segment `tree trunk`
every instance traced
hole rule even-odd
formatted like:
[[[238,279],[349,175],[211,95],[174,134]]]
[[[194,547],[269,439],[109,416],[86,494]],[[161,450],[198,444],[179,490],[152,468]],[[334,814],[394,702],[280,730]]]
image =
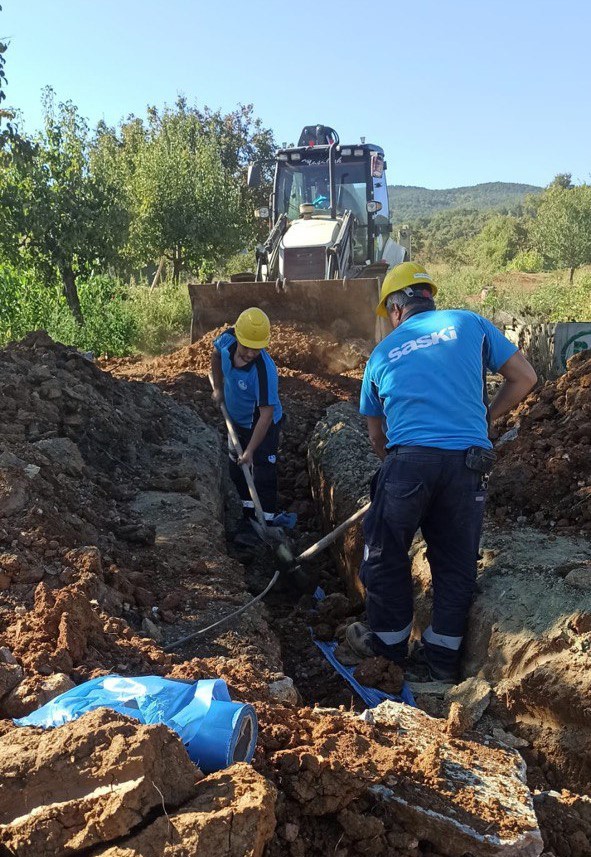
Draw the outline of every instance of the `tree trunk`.
[[[85,324],[80,304],[74,272],[70,266],[64,266],[61,271],[63,286],[63,292],[71,312],[78,325]]]
[[[183,260],[181,254],[181,248],[177,247],[174,251],[173,260],[173,282],[176,286],[179,284],[180,274],[183,264]]]
[[[572,286],[573,282],[573,281],[575,269],[576,268],[572,267],[570,269],[569,280],[569,282]]]
[[[157,270],[152,281],[150,289],[154,289],[158,284],[160,280],[164,266],[165,262],[165,256],[162,256]]]

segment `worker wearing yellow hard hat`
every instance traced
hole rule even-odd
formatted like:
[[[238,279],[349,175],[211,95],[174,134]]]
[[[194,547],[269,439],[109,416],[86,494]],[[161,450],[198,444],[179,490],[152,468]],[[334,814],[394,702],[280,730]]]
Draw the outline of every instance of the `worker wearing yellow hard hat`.
[[[251,349],[258,350],[268,347],[270,340],[270,322],[268,316],[260,309],[256,307],[245,309],[239,316],[234,327],[237,341],[244,347]]]
[[[495,456],[488,435],[488,419],[495,419],[513,408],[529,391],[537,379],[534,370],[519,351],[490,321],[466,310],[438,310],[434,302],[438,287],[422,265],[416,262],[405,262],[389,270],[383,282],[376,315],[389,318],[393,330],[376,347],[367,362],[362,385],[360,410],[367,418],[371,445],[383,463],[372,484],[372,504],[364,520],[365,551],[359,575],[366,591],[367,623],[353,622],[346,630],[347,643],[358,657],[382,655],[406,667],[409,641],[413,625],[413,592],[409,549],[419,528],[426,542],[434,593],[431,623],[423,630],[420,660],[430,679],[453,682],[458,679],[463,636],[476,581],[476,568],[488,477]],[[491,406],[487,406],[486,370],[500,373],[505,380]]]
[[[385,318],[389,317],[386,307],[386,300],[390,294],[407,289],[411,289],[418,295],[421,291],[425,297],[435,297],[438,291],[435,284],[422,265],[408,261],[395,266],[387,273],[381,286],[380,301],[376,309],[376,315]],[[422,284],[427,288],[419,289]]]
[[[214,390],[213,397],[219,403],[224,402],[237,434],[244,453],[239,459],[229,441],[230,475],[238,491],[242,503],[243,519],[235,536],[236,543],[244,546],[256,543],[257,539],[248,519],[255,517],[254,503],[251,499],[242,466],[252,467],[255,486],[267,521],[272,524],[276,511],[277,489],[277,460],[280,430],[283,415],[278,388],[278,373],[274,362],[266,350],[271,338],[271,326],[267,314],[258,307],[250,307],[241,312],[234,324],[214,340],[211,361]]]

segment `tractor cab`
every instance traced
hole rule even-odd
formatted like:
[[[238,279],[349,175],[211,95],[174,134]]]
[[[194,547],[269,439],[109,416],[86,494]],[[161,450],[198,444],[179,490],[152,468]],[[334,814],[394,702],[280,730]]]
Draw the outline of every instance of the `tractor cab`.
[[[297,147],[281,149],[277,152],[272,203],[272,217],[274,224],[283,215],[293,227],[301,219],[333,221],[334,232],[347,212],[352,214],[353,266],[363,266],[380,259],[390,232],[389,213],[384,153],[381,147],[371,144],[341,145],[337,132],[327,126],[306,126],[303,130]],[[307,227],[294,230],[303,235],[305,230],[310,239],[314,228]],[[328,233],[327,226],[322,227],[318,223],[317,231],[324,238]]]
[[[379,341],[386,333],[382,319],[376,319],[375,308],[379,300],[381,282],[388,269],[407,258],[406,249],[391,239],[384,153],[382,147],[362,142],[352,145],[341,144],[338,133],[327,125],[304,126],[297,146],[280,148],[273,161],[274,172],[269,204],[255,211],[255,216],[268,221],[269,230],[266,239],[255,248],[256,272],[233,273],[229,281],[188,285],[192,306],[191,342],[204,332],[228,322],[244,309],[256,305],[269,314],[275,323],[308,323],[312,320],[328,330],[338,316],[342,336]],[[247,183],[249,187],[259,187],[263,180],[263,164],[249,165]]]

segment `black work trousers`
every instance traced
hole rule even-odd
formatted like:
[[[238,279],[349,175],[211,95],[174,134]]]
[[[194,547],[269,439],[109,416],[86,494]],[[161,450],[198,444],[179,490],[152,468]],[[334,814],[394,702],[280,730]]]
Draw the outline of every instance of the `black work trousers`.
[[[459,669],[460,648],[475,587],[476,570],[486,497],[486,483],[482,475],[466,467],[465,452],[427,447],[396,447],[386,458],[377,476],[370,509],[364,520],[365,550],[360,575],[366,590],[366,607],[369,625],[373,632],[372,646],[376,652],[400,663],[405,659],[413,621],[413,593],[409,549],[419,527],[426,542],[433,583],[433,609],[431,625],[422,633],[427,662],[438,671],[453,674]]]
[[[275,516],[277,499],[277,458],[281,427],[281,422],[271,424],[262,442],[255,452],[253,459],[253,476],[255,485],[266,519],[271,520]],[[237,463],[237,458],[230,440],[228,437],[230,475],[238,491],[242,504],[244,518],[255,517],[254,507],[242,469]],[[247,448],[254,430],[234,425],[243,451]]]

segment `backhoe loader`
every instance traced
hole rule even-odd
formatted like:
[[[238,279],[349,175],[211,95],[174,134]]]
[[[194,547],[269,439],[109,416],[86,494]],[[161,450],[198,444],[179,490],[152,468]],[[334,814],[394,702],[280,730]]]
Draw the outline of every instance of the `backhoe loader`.
[[[195,341],[207,330],[233,321],[244,308],[255,305],[266,311],[274,322],[307,322],[329,330],[338,319],[341,336],[379,341],[385,332],[374,313],[382,280],[388,268],[407,259],[406,249],[391,239],[384,150],[380,147],[363,141],[350,145],[341,144],[337,132],[327,125],[304,126],[297,146],[278,149],[274,162],[274,177],[268,205],[255,211],[255,216],[269,221],[268,239],[256,248],[256,272],[233,275],[228,282],[188,285],[193,311],[191,341]],[[248,186],[257,187],[261,180],[261,164],[252,164],[248,171]]]

